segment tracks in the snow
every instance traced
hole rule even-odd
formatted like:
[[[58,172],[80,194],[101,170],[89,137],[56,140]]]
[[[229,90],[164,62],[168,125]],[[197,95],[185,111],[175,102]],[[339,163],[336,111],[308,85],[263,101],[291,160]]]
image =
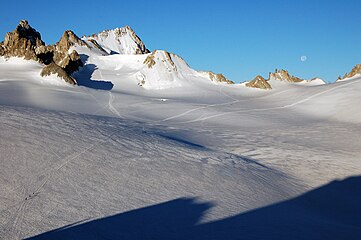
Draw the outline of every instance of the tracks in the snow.
[[[337,86],[314,94],[303,99],[290,104],[285,105],[281,106],[266,108],[247,109],[235,110],[221,113],[212,115],[210,116],[202,117],[202,116],[196,119],[180,122],[176,122],[181,124],[188,123],[192,123],[206,120],[219,117],[236,113],[245,113],[254,112],[269,111],[274,110],[291,108],[298,105],[306,102],[314,98],[327,93],[343,87],[357,83],[359,81],[352,81],[352,82]],[[201,107],[186,111],[186,112],[161,120],[158,122],[163,122],[167,121],[184,116],[190,113],[198,110],[203,109],[209,108],[217,106],[222,106],[229,105],[240,102],[240,100],[236,100],[228,103],[220,104],[206,105],[208,106]],[[271,96],[270,94],[266,97]],[[281,92],[277,93],[280,94]]]

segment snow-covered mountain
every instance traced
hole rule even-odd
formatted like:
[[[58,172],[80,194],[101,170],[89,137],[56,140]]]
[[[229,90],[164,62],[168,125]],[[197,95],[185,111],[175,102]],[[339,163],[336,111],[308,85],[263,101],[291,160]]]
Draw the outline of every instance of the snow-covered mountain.
[[[346,80],[327,85],[320,79],[289,81],[290,73],[276,71],[274,78],[266,79],[260,76],[247,83],[234,84],[221,74],[194,70],[178,55],[162,50],[147,52],[128,30],[123,37],[109,34],[100,41],[101,36],[79,38],[71,31],[66,31],[57,44],[49,47],[42,42],[40,36],[23,21],[7,41],[1,44],[0,77],[0,239],[130,239],[287,239],[360,239],[360,177],[351,177],[361,175],[361,144],[359,140],[361,133],[361,78],[358,74]],[[73,78],[75,86],[64,81],[64,76]],[[20,35],[21,31],[31,31],[31,35]],[[138,48],[146,52],[137,55]],[[24,61],[25,54],[32,57]]]
[[[128,26],[114,29],[112,30],[106,30],[101,32],[97,34],[94,34],[88,37],[81,38],[86,41],[95,46],[101,46],[105,50],[106,50],[108,54],[145,54],[150,52],[145,46],[141,39],[137,36],[133,29]]]
[[[8,39],[0,48],[0,54],[9,57],[16,56],[35,60],[48,65],[41,74],[43,76],[56,75],[61,78],[70,83],[89,86],[89,84],[84,82],[84,76],[89,76],[98,72],[108,71],[112,68],[117,71],[116,76],[122,79],[128,79],[129,84],[135,84],[146,89],[153,89],[157,90],[161,89],[174,88],[201,84],[205,82],[209,84],[234,84],[234,82],[228,79],[221,74],[216,74],[210,71],[198,71],[191,68],[181,57],[163,50],[155,50],[151,52],[147,49],[142,41],[129,26],[112,30],[106,30],[99,33],[87,37],[85,36],[80,39],[75,33],[70,30],[65,31],[63,36],[55,46],[47,46],[41,41],[40,34],[34,29],[24,19],[13,33],[15,39],[11,41],[16,43],[12,46],[7,47]],[[324,81],[320,79],[304,80],[291,75],[285,70],[277,70],[273,73],[270,73],[267,82],[253,80],[252,82],[240,84],[240,88],[245,87],[267,89],[273,89],[274,87],[283,86],[277,82],[304,84],[302,85],[315,85],[324,84]],[[24,23],[28,29],[32,29],[30,32],[16,33],[23,28]],[[27,41],[30,45],[29,47],[19,48],[22,41]],[[31,45],[35,38],[39,38],[39,44],[35,41],[37,45]],[[117,88],[117,81],[110,83]],[[38,36],[35,37],[33,32],[37,32]],[[15,49],[24,49],[20,52]],[[100,79],[99,80],[105,81],[108,79]],[[35,56],[30,58],[26,56]],[[78,71],[83,65],[84,67]]]

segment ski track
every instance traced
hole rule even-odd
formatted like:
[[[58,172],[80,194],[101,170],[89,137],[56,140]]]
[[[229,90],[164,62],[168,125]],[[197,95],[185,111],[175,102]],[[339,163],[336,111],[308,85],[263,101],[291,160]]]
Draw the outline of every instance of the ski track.
[[[63,161],[58,167],[54,168],[46,173],[45,178],[41,183],[39,187],[34,191],[26,191],[23,186],[23,192],[21,195],[23,196],[21,201],[7,208],[2,210],[1,212],[10,210],[9,209],[20,205],[18,209],[13,216],[9,218],[9,225],[12,221],[11,231],[15,239],[21,239],[20,238],[21,231],[19,230],[19,226],[24,217],[27,203],[28,203],[41,193],[41,191],[45,186],[51,180],[52,176],[72,161],[73,161],[77,158],[97,145],[100,145],[110,140],[113,134],[117,134],[120,130],[112,133],[106,138],[100,142],[97,142],[82,151],[74,156],[73,157],[74,153],[69,155],[69,156],[62,159],[58,154],[51,150],[57,158]],[[36,185],[36,183],[32,183],[32,185]],[[75,190],[76,191],[75,187],[72,185]],[[13,222],[11,219],[14,218]],[[42,174],[40,173],[38,177]],[[18,236],[17,238],[14,236]]]
[[[198,118],[194,120],[187,121],[181,122],[176,122],[181,124],[198,122],[199,121],[204,121],[210,119],[235,113],[245,113],[250,112],[267,111],[274,110],[291,108],[300,104],[308,101],[316,97],[335,90],[339,88],[343,88],[343,87],[357,83],[357,82],[361,80],[357,80],[349,83],[334,87],[307,97],[306,98],[287,105],[277,107],[265,108],[253,109],[249,109],[245,110],[245,109],[228,112],[217,114],[202,118]]]
[[[25,196],[22,201],[6,209],[2,210],[3,211],[7,211],[9,208],[14,207],[19,204],[21,204],[19,209],[19,213],[15,213],[15,219],[13,223],[13,228],[12,226],[13,231],[16,231],[18,224],[18,222],[22,219],[24,214],[25,204],[30,200],[42,193],[41,191],[44,187],[51,179],[54,173],[56,173],[72,161],[79,157],[96,146],[96,145],[100,146],[100,145],[105,143],[110,140],[113,140],[112,136],[116,134],[120,131],[127,132],[122,129],[117,131],[116,131],[109,135],[103,140],[95,143],[74,156],[69,158],[69,157],[62,159],[64,162],[46,174],[46,177],[42,182],[38,188],[30,194],[26,194],[26,191],[24,190],[23,196]],[[59,159],[61,159],[59,156],[52,151]],[[76,188],[72,185],[72,186],[76,192]],[[71,156],[75,154],[73,154],[68,155]],[[144,154],[142,153],[141,157]]]
[[[108,101],[109,110],[116,115],[121,118],[123,118],[123,117],[113,105],[114,98],[111,92],[109,90],[109,103]]]
[[[234,100],[234,101],[218,104],[212,104],[203,106],[188,110],[184,112],[161,120],[155,121],[153,122],[156,123],[165,122],[171,120],[184,116],[192,112],[200,110],[214,107],[225,106],[234,104],[245,101],[249,101],[248,100],[242,99],[237,99],[232,97],[227,94],[224,96],[226,96]],[[284,93],[289,91],[291,90],[284,90],[279,92],[264,96],[262,96],[254,98],[252,99],[259,99],[266,98]],[[220,93],[223,92],[220,87]],[[142,119],[145,120],[147,119]]]
[[[12,216],[10,217],[8,221],[3,228],[6,229],[6,228],[10,229],[9,232],[11,233],[12,239],[20,239],[21,230],[20,232],[19,227],[24,217],[26,208],[26,204],[25,197],[23,197],[23,200],[16,204],[15,204],[9,208],[5,209],[5,211],[9,210],[9,209],[18,205],[20,205],[19,206]],[[21,187],[23,188],[22,193],[23,196],[26,196],[26,191],[25,187]]]

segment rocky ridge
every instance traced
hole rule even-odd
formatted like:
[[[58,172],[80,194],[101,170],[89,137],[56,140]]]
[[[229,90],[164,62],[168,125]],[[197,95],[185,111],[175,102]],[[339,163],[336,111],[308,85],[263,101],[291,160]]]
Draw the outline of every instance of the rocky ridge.
[[[222,74],[216,74],[210,71],[208,72],[210,80],[214,82],[223,83],[230,84],[234,84],[234,82],[228,79]]]
[[[268,89],[272,89],[272,81],[277,81],[293,83],[307,83],[315,85],[325,84],[325,82],[321,79],[317,77],[314,78],[310,80],[305,80],[292,75],[286,70],[282,69],[280,70],[276,69],[274,73],[270,72],[269,75],[268,79],[266,79],[259,75],[254,79],[252,81],[246,82],[246,86],[251,88]]]
[[[74,33],[70,31],[66,31],[60,41],[53,45],[46,45],[41,39],[40,33],[30,26],[27,20],[21,20],[19,24],[13,32],[9,32],[6,34],[4,42],[1,43],[0,50],[1,48],[0,55],[7,58],[12,57],[18,57],[23,58],[26,60],[33,60],[45,64],[45,66],[39,75],[43,76],[47,76],[51,74],[55,74],[67,82],[74,85],[76,84],[76,80],[70,75],[79,69],[83,65],[77,52],[73,51],[69,54],[69,50],[73,43],[71,42],[79,40]]]
[[[290,75],[288,71],[283,69],[280,70],[276,69],[274,73],[270,72],[269,74],[269,78],[267,79],[271,80],[272,79],[282,81],[291,82],[293,83],[302,82],[303,80],[299,78],[292,75]]]
[[[350,72],[345,74],[343,77],[344,78],[340,78],[339,76],[338,80],[342,80],[347,78],[351,78],[358,74],[361,74],[361,64],[356,64],[358,65],[354,66]]]
[[[272,89],[271,85],[266,81],[268,80],[266,80],[261,76],[260,75],[256,76],[252,81],[246,83],[245,85],[248,87],[252,88],[267,89]]]

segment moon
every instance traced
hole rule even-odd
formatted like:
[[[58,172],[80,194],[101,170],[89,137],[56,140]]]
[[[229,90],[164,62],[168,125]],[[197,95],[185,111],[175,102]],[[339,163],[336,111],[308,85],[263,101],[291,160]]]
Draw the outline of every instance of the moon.
[[[303,62],[307,61],[307,56],[302,56],[301,55],[300,60]]]

